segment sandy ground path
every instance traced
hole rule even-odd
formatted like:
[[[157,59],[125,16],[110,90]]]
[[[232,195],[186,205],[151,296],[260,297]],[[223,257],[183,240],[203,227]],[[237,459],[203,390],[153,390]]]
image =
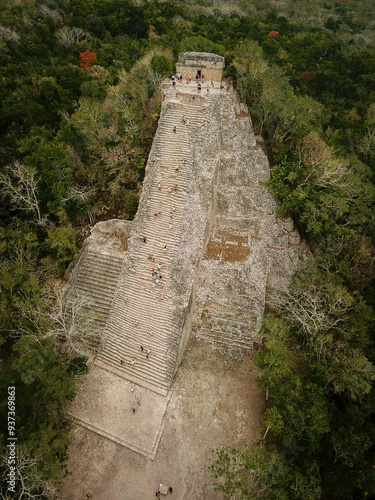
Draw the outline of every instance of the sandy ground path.
[[[248,351],[244,351],[239,359],[235,353],[213,348],[210,344],[191,338],[173,385],[173,393],[164,417],[165,426],[155,458],[152,460],[82,427],[77,425],[69,452],[68,468],[71,473],[62,486],[59,498],[84,500],[86,493],[91,493],[93,500],[146,500],[154,498],[160,482],[174,488],[171,499],[208,500],[219,500],[225,497],[214,490],[208,468],[214,456],[212,450],[224,446],[244,447],[259,437],[261,421],[264,410],[264,394],[257,388],[251,359]]]

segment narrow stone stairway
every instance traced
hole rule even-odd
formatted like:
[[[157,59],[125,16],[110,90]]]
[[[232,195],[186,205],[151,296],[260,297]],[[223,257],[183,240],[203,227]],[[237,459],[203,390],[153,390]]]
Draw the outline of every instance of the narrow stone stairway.
[[[123,263],[123,257],[112,255],[107,255],[91,250],[87,250],[82,260],[82,264],[79,268],[75,278],[74,285],[75,294],[81,297],[86,305],[84,307],[92,316],[94,320],[93,328],[103,329],[107,320],[115,291],[121,271]],[[94,344],[91,346],[96,349],[98,345]]]
[[[142,225],[142,234],[133,237],[130,264],[120,279],[105,330],[106,342],[96,361],[98,365],[134,381],[167,391],[171,384],[174,364],[179,343],[178,326],[174,322],[173,310],[174,306],[170,291],[171,263],[181,240],[185,201],[188,195],[188,169],[192,156],[189,140],[190,134],[201,126],[203,107],[199,104],[175,101],[166,111],[160,119],[158,129],[153,146],[151,182],[143,188],[148,189],[146,222]],[[181,121],[183,115],[189,119],[189,125]]]

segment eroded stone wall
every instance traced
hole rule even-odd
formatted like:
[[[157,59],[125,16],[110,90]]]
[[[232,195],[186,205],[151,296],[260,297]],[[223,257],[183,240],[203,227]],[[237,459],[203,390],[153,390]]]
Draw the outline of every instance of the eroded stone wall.
[[[218,171],[218,187],[211,216],[211,229],[204,255],[200,264],[193,323],[193,331],[197,337],[217,344],[235,348],[252,348],[254,343],[254,333],[260,328],[263,315],[270,293],[280,293],[287,285],[296,267],[308,257],[308,249],[300,240],[291,220],[276,218],[276,201],[264,184],[270,177],[268,160],[261,147],[257,144],[252,127],[251,119],[245,106],[239,103],[235,95],[231,92],[222,99],[222,121],[218,128],[221,134],[221,150]]]

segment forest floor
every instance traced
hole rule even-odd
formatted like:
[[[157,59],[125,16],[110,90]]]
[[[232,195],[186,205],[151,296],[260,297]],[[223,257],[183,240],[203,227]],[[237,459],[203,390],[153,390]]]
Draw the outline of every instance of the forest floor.
[[[222,494],[214,491],[211,475],[208,468],[215,456],[212,450],[225,446],[243,448],[259,437],[261,421],[264,410],[264,393],[257,388],[252,363],[252,352],[213,348],[211,344],[191,338],[173,384],[172,395],[164,416],[165,426],[154,461],[144,456],[95,433],[80,425],[76,425],[72,444],[69,450],[68,470],[72,473],[65,479],[60,492],[60,499],[83,500],[88,492],[94,500],[145,500],[154,498],[160,483],[173,487],[173,499],[209,500],[225,498]],[[112,398],[116,399],[115,388]]]

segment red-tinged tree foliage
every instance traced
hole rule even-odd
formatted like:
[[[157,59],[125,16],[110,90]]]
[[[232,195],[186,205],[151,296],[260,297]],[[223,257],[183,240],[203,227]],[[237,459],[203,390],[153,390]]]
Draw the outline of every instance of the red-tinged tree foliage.
[[[306,83],[311,80],[315,78],[316,74],[316,72],[312,71],[306,71],[301,74],[301,79]]]
[[[90,52],[90,51],[86,49],[86,51],[82,53],[80,53],[79,57],[81,62],[80,63],[80,67],[84,69],[84,70],[88,69],[97,58],[97,56],[94,52]]]
[[[268,35],[269,37],[273,37],[279,34],[279,32],[277,31],[271,31]]]

